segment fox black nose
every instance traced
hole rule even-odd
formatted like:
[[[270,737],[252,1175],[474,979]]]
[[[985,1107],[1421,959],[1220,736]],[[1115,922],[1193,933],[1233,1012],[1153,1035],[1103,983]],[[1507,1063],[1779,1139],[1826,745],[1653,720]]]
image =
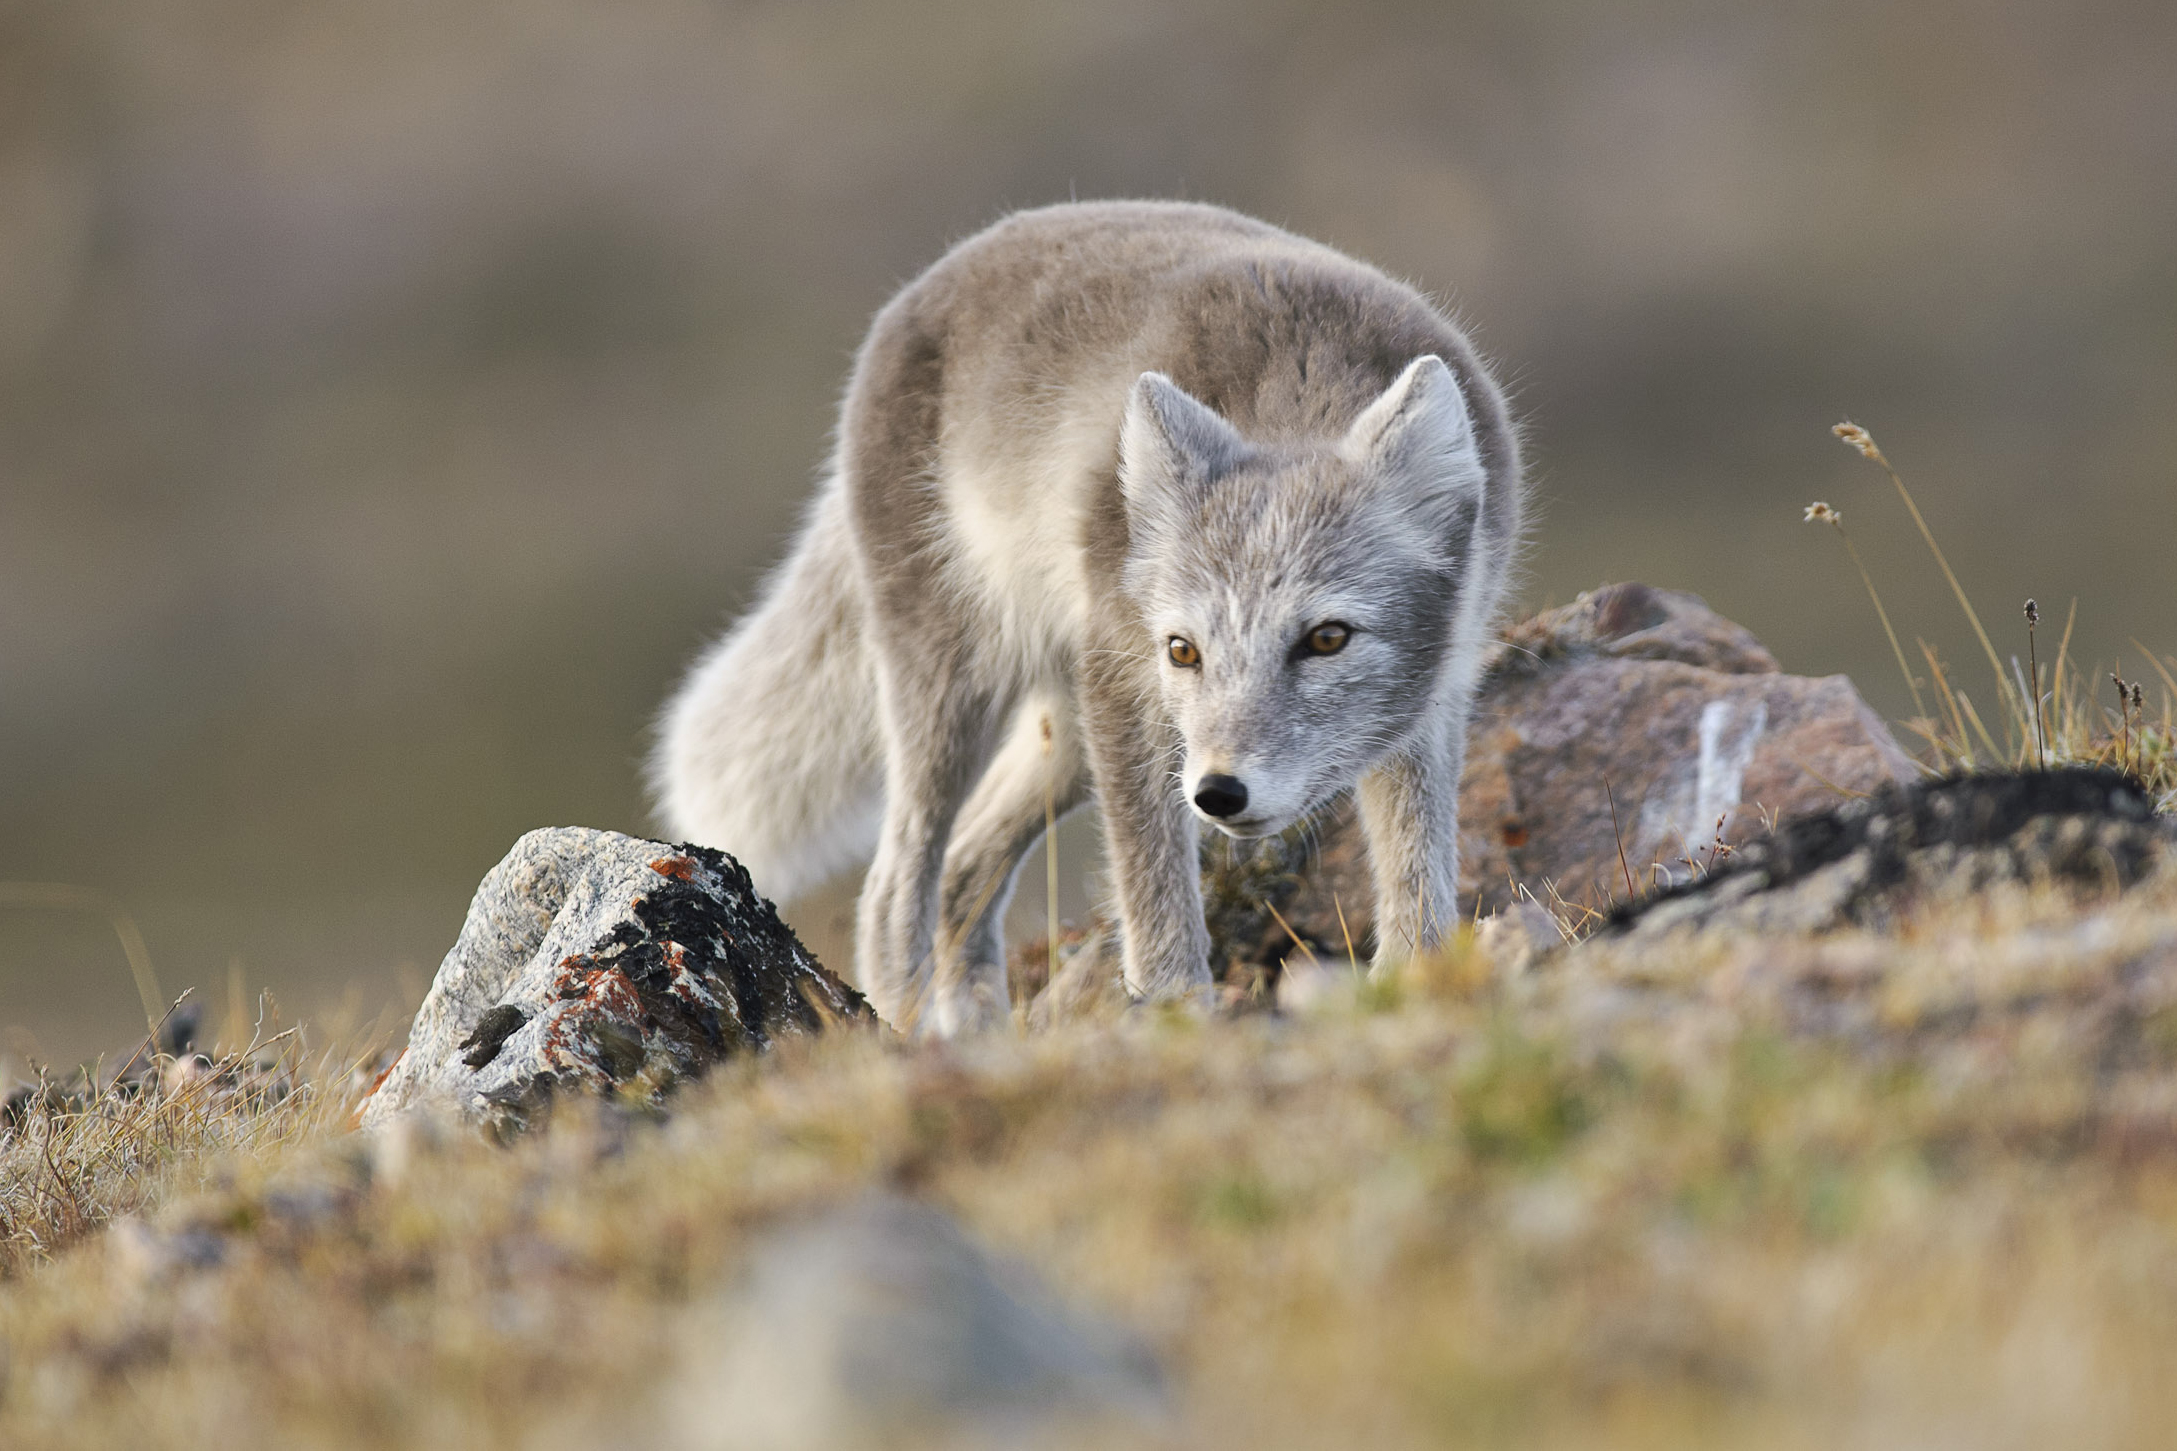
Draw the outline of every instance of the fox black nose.
[[[1205,813],[1216,818],[1229,818],[1244,810],[1248,801],[1248,791],[1243,782],[1229,775],[1211,774],[1202,778],[1194,796],[1194,803]]]

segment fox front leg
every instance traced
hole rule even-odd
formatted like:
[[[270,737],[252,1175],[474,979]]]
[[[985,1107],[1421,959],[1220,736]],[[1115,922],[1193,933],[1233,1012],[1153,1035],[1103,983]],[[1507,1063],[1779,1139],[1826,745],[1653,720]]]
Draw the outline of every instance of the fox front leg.
[[[1178,737],[1136,675],[1138,664],[1113,651],[1092,652],[1081,671],[1083,728],[1121,919],[1125,987],[1135,999],[1207,998],[1212,985],[1208,961],[1210,942],[1202,905],[1195,822],[1178,793],[1173,769]]]
[[[1372,972],[1430,949],[1458,923],[1458,789],[1463,767],[1465,733],[1463,720],[1450,723],[1395,751],[1363,776],[1356,792],[1374,874],[1377,940]]]

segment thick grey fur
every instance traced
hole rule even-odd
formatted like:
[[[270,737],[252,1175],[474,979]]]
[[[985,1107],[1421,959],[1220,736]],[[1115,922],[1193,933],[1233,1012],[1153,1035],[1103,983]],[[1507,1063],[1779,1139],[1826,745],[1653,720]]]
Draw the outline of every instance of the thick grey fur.
[[[1209,985],[1191,798],[1206,773],[1245,781],[1251,806],[1222,830],[1263,835],[1356,786],[1377,879],[1378,964],[1430,945],[1455,918],[1457,794],[1473,687],[1521,538],[1519,445],[1502,396],[1458,327],[1416,290],[1323,246],[1220,208],[1154,201],[1060,205],[1012,216],[956,247],[882,309],[853,367],[832,465],[793,553],[755,608],[699,661],[663,718],[653,782],[672,832],[733,852],[763,890],[784,900],[874,853],[857,914],[859,983],[893,1024],[946,1034],[1004,1019],[1007,1004],[1001,922],[1019,863],[1042,830],[1047,782],[1065,811],[1093,790],[1102,812],[1122,928],[1125,983],[1138,997],[1194,996]],[[1315,626],[1335,619],[1354,628],[1349,645],[1328,657],[1295,652]],[[1200,650],[1193,669],[1170,662],[1173,635]]]

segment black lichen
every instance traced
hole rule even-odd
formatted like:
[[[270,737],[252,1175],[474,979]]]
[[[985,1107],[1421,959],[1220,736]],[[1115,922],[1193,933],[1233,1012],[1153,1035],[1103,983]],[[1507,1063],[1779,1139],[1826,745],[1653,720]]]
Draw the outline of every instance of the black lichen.
[[[530,1016],[522,1008],[509,1004],[501,1004],[486,1011],[471,1032],[458,1046],[466,1051],[462,1060],[471,1070],[483,1068],[496,1058],[506,1042],[528,1022]]]
[[[1979,870],[2025,881],[2053,881],[2128,887],[2143,877],[2173,840],[2170,826],[2155,819],[2153,803],[2131,776],[2108,768],[2066,767],[2053,770],[1961,775],[1890,787],[1833,809],[1787,819],[1765,838],[1747,844],[1700,876],[1619,905],[1603,930],[1624,929],[1661,904],[1717,892],[1727,885],[1764,891],[1788,886],[1863,851],[1867,865],[1846,915],[1854,915],[1909,881],[1915,861],[1975,859]]]

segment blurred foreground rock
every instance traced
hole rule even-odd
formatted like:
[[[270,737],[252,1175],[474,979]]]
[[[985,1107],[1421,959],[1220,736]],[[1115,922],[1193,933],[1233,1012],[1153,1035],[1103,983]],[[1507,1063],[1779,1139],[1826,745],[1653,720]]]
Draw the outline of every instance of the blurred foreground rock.
[[[480,884],[461,932],[416,1016],[406,1049],[360,1108],[361,1123],[372,1128],[411,1108],[451,1108],[498,1131],[518,1130],[564,1091],[631,1094],[655,1102],[676,1083],[735,1053],[762,1050],[781,1035],[815,1033],[835,1023],[875,1021],[862,997],[814,961],[733,859],[708,848],[672,846],[598,830],[558,827],[527,833]]]
[[[1625,898],[1628,874],[1637,894],[1692,878],[1766,832],[1769,823],[1914,778],[1916,768],[1846,678],[1786,676],[1757,639],[1689,594],[1626,584],[1608,586],[1509,629],[1480,688],[1462,791],[1461,911],[1502,912],[1524,897],[1606,910]],[[1204,890],[1220,976],[1275,970],[1297,935],[1322,956],[1368,955],[1373,929],[1372,890],[1362,833],[1350,801],[1341,800],[1309,829],[1251,845],[1204,837]]]
[[[680,1401],[685,1445],[710,1451],[826,1451],[831,1448],[927,1446],[1008,1448],[1079,1444],[1136,1444],[1165,1412],[1165,1380],[1151,1351],[1123,1329],[1063,1305],[1025,1270],[985,1255],[944,1213],[896,1196],[874,1195],[757,1249],[751,1283],[716,1335],[696,1338]]]

